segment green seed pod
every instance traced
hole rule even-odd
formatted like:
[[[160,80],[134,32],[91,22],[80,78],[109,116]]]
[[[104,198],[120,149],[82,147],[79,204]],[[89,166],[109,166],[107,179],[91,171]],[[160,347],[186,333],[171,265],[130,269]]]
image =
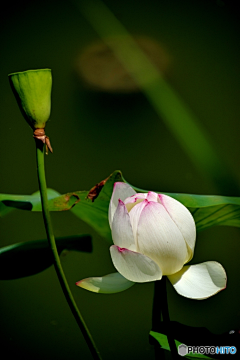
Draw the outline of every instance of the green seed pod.
[[[51,69],[38,69],[36,70],[31,70],[20,72],[12,73],[8,75],[11,87],[18,103],[20,109],[24,117],[30,126],[34,129],[41,129],[45,128],[45,125],[50,116],[51,106],[51,96],[52,80]]]

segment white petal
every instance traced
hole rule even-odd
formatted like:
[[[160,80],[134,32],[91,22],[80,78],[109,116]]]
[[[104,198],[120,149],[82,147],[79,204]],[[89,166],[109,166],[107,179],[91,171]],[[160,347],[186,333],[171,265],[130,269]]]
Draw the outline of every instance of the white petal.
[[[147,193],[135,193],[135,194],[131,196],[126,198],[124,201],[125,204],[130,203],[136,202],[136,200],[141,199],[146,199],[147,197]]]
[[[162,275],[161,271],[157,264],[153,260],[146,256],[136,252],[134,252],[114,245],[110,247],[110,251],[113,263],[118,272],[122,275],[127,279],[134,282],[140,282],[138,283],[153,281],[161,279]]]
[[[166,195],[159,194],[159,199],[181,232],[187,244],[188,248],[188,256],[185,263],[191,260],[193,256],[196,238],[196,228],[194,220],[191,214],[187,208],[182,204],[178,201]]]
[[[136,251],[136,248],[133,233],[132,226],[130,221],[130,217],[125,205],[120,199],[118,205],[118,206],[113,218],[112,227],[112,236],[114,244],[122,248],[126,248],[131,250]]]
[[[187,256],[187,248],[186,243],[180,231],[161,203],[149,202],[142,211],[139,220],[137,232],[137,240],[136,238],[137,251],[148,256],[158,264],[161,270],[163,275],[173,274],[180,270],[183,266]]]
[[[114,273],[101,277],[92,277],[84,279],[76,283],[76,285],[84,289],[94,292],[99,293],[103,293],[107,294],[120,292],[126,290],[135,284],[135,283],[128,280],[118,273]]]
[[[138,204],[144,201],[146,197],[142,196],[138,196],[139,194],[138,194],[135,196],[130,197],[126,199],[125,198],[124,204],[125,204],[128,211],[129,212],[131,211],[133,207],[134,207]],[[145,194],[140,194],[140,195],[147,195]]]
[[[137,234],[139,219],[143,209],[148,203],[148,201],[143,199],[142,199],[140,203],[136,204],[131,210],[129,214],[132,227],[134,239],[135,240],[135,244],[137,244]],[[137,251],[137,250],[138,249],[134,250]]]
[[[112,228],[112,222],[114,214],[118,205],[118,200],[120,199],[123,201],[128,197],[133,195],[136,194],[135,190],[129,185],[125,183],[121,182],[117,182],[114,184],[113,191],[109,206],[109,212],[108,212],[110,228]]]
[[[124,202],[128,211],[129,213],[133,207],[146,199],[147,195],[147,193],[138,193],[134,195],[125,199]]]
[[[200,299],[205,299],[213,295],[226,288],[226,280],[227,278],[226,273],[222,265],[214,261],[210,261],[195,265],[184,266],[182,270],[168,277],[175,289],[179,294],[188,298],[202,300]]]
[[[154,192],[149,191],[147,195],[147,200],[149,201],[158,202],[158,194]]]

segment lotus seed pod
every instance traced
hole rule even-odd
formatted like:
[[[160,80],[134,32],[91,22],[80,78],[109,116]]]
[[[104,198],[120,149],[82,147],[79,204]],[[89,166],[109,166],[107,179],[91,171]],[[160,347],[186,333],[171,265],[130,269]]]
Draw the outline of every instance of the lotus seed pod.
[[[8,75],[11,87],[18,103],[20,109],[24,117],[30,126],[34,129],[38,128],[43,129],[50,116],[51,106],[51,98],[52,78],[51,69],[39,69],[35,70],[31,70],[20,72],[12,73]]]

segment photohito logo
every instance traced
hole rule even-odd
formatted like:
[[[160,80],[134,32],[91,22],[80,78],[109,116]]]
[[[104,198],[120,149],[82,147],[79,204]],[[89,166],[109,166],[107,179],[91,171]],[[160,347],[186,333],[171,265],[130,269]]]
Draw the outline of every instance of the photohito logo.
[[[180,344],[178,347],[178,353],[179,355],[184,356],[191,353],[194,354],[208,354],[212,355],[221,354],[236,354],[237,350],[235,346],[187,346],[184,344]]]
[[[186,345],[182,344],[178,346],[178,351],[179,355],[184,356],[187,354],[188,354],[188,347]]]

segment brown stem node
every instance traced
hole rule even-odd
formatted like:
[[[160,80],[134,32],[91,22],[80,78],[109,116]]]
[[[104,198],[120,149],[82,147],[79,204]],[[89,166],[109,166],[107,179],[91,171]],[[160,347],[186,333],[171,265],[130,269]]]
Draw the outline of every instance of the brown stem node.
[[[33,138],[34,137],[36,139],[41,141],[45,144],[46,148],[46,154],[48,154],[48,149],[52,154],[53,152],[53,150],[51,146],[49,137],[45,135],[45,129],[41,128],[38,128],[34,130]]]

